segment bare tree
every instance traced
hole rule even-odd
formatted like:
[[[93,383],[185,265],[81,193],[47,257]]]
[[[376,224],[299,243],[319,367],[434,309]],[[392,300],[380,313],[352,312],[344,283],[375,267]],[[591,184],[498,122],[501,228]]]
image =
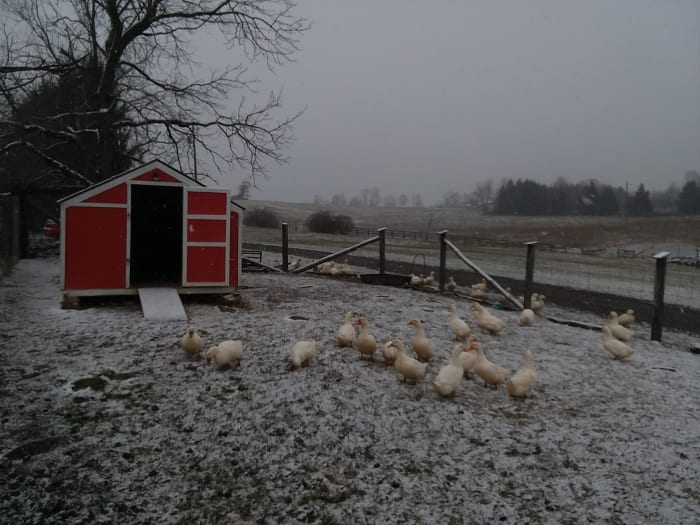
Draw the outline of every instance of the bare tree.
[[[370,207],[378,207],[381,201],[381,195],[379,189],[375,187],[373,187],[370,191],[369,197],[369,201],[368,203]]]
[[[474,192],[474,196],[478,204],[481,208],[484,213],[487,212],[493,200],[494,196],[493,187],[493,182],[491,178],[486,181],[478,183]]]
[[[398,199],[398,205],[404,207],[408,205],[409,199],[408,195],[404,194],[401,194]]]
[[[334,194],[331,199],[331,204],[335,207],[337,207],[346,206],[347,202],[346,196],[343,194]]]
[[[289,0],[0,0],[0,12],[4,19],[3,39],[0,43],[0,155],[20,146],[32,151],[49,163],[53,160],[51,147],[46,147],[46,137],[76,144],[88,138],[97,144],[94,162],[95,175],[74,173],[66,166],[56,166],[77,177],[99,179],[112,175],[114,134],[128,131],[137,145],[140,157],[157,156],[175,164],[186,173],[196,171],[192,160],[195,149],[206,155],[219,172],[244,167],[254,176],[266,176],[267,161],[284,162],[284,149],[291,139],[291,125],[298,116],[276,117],[281,101],[279,92],[252,101],[254,80],[247,75],[247,62],[261,61],[271,68],[288,60],[296,49],[298,36],[309,26],[305,20],[292,15],[294,4]],[[79,105],[72,111],[46,115],[39,120],[18,119],[15,109],[44,82],[68,73],[92,79],[84,84]],[[244,57],[242,62],[198,78],[196,70],[203,71],[192,53],[192,39],[198,32],[221,34],[232,56]],[[226,107],[231,99],[237,100],[233,108]],[[80,128],[71,124],[80,116]],[[232,95],[233,90],[241,90],[238,98]]]
[[[248,200],[250,197],[252,188],[252,184],[248,180],[244,180],[239,184],[238,188],[238,192],[234,198],[244,200]]]
[[[362,204],[366,208],[369,204],[370,189],[368,188],[362,188],[360,191],[360,196]]]
[[[397,205],[397,199],[395,196],[391,195],[384,195],[383,200],[383,206],[386,207],[396,207]]]
[[[423,205],[422,196],[418,193],[416,193],[411,196],[411,202],[414,207],[422,207]]]

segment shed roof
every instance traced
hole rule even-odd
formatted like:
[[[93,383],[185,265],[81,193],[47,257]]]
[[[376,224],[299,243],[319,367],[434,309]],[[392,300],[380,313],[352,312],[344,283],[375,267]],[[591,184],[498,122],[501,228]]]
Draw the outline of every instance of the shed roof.
[[[128,179],[141,173],[145,173],[155,168],[158,168],[164,171],[176,174],[178,178],[182,178],[193,185],[206,186],[202,183],[186,175],[169,165],[157,159],[122,172],[90,186],[84,188],[74,193],[62,198],[57,201],[60,204],[66,201],[71,200],[89,191],[93,190],[102,186],[106,186],[121,179]]]

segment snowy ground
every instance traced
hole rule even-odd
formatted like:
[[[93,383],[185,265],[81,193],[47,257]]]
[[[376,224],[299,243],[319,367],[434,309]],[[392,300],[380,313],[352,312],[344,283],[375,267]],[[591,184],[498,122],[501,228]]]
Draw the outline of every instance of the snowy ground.
[[[692,337],[665,330],[663,345],[639,337],[632,345],[638,350],[628,362],[615,362],[603,349],[600,333],[542,321],[532,328],[518,328],[514,313],[498,312],[509,324],[502,336],[480,336],[489,358],[509,368],[520,367],[522,349],[533,351],[541,382],[530,399],[511,401],[504,389],[486,390],[473,377],[464,381],[455,399],[443,400],[432,391],[431,381],[451,347],[445,306],[451,299],[434,294],[306,276],[244,274],[244,308],[222,309],[212,303],[188,302],[185,310],[210,344],[229,338],[242,338],[246,351],[242,368],[226,372],[187,360],[177,345],[185,324],[145,322],[135,300],[76,311],[60,309],[56,259],[24,260],[0,285],[2,364],[0,368],[0,522],[9,523],[268,523],[691,523],[700,520],[700,356],[688,352]],[[426,380],[415,386],[404,384],[377,354],[373,363],[361,362],[356,351],[334,347],[334,335],[345,311],[365,313],[378,340],[411,337],[408,319],[421,318],[439,347],[439,357],[431,362]],[[287,366],[288,349],[298,339],[317,339],[322,350],[307,368],[292,373]],[[591,316],[547,306],[550,314],[594,321]],[[472,326],[467,302],[459,299],[456,305]]]

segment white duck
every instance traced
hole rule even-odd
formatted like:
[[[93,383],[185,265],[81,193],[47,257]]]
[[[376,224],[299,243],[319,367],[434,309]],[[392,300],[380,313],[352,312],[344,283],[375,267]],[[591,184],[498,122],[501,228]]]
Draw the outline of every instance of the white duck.
[[[423,279],[423,285],[429,287],[433,286],[433,285],[435,281],[435,272],[431,271],[428,276]]]
[[[506,326],[504,321],[489,312],[477,303],[472,303],[470,308],[476,320],[478,326],[483,330],[496,335],[500,333]]]
[[[471,288],[472,292],[479,290],[486,292],[488,291],[488,284],[487,284],[485,279],[483,277],[480,282],[475,284],[471,285]]]
[[[475,374],[476,374],[484,380],[484,386],[489,386],[496,388],[501,384],[505,382],[505,379],[509,372],[507,369],[498,366],[491,362],[484,354],[479,342],[476,338],[471,341],[470,346],[477,354],[477,358],[473,369]]]
[[[540,314],[543,310],[546,297],[541,294],[534,293],[531,297],[531,308],[536,314]]]
[[[618,317],[616,312],[611,311],[608,316],[606,324],[610,329],[612,335],[616,338],[622,341],[629,341],[634,336],[634,332],[623,326],[618,323]]]
[[[355,338],[355,330],[353,322],[353,312],[347,312],[345,315],[344,321],[338,330],[336,337],[337,344],[341,347],[350,347],[353,345]]]
[[[476,340],[475,336],[471,335],[469,339],[469,344],[465,347],[462,342],[455,345],[455,350],[458,346],[462,350],[460,356],[460,361],[462,365],[465,375],[474,368],[478,357],[476,352],[471,345],[472,340]]]
[[[604,348],[613,355],[616,360],[622,360],[631,356],[635,352],[632,348],[623,342],[614,337],[609,326],[602,326]]]
[[[455,393],[464,376],[464,371],[460,357],[464,350],[464,346],[459,344],[454,346],[449,362],[442,367],[439,371],[433,382],[434,389],[440,396],[450,396]]]
[[[521,311],[519,315],[519,326],[531,326],[534,324],[536,315],[532,309],[526,308]]]
[[[636,322],[635,313],[633,309],[628,309],[625,313],[621,314],[618,318],[618,323],[624,327],[628,327],[632,324]]]
[[[195,327],[191,326],[186,333],[181,339],[181,346],[189,358],[194,358],[199,356],[203,347],[204,343],[202,339],[199,335]]]
[[[451,316],[449,323],[449,327],[452,332],[458,340],[466,341],[471,333],[471,330],[465,321],[460,318],[457,314],[456,307],[454,303],[450,303],[448,306]]]
[[[293,345],[290,356],[290,360],[293,367],[296,369],[306,365],[317,352],[317,346],[315,341],[298,341]]]
[[[404,380],[413,382],[415,384],[417,380],[423,378],[427,367],[427,363],[422,363],[415,359],[406,355],[402,341],[398,340],[391,341],[391,346],[397,349],[397,356],[394,365],[395,369],[402,375]]]
[[[351,266],[348,263],[348,261],[347,256],[339,267],[340,274],[345,275],[352,275],[353,273]]]
[[[210,347],[207,352],[205,358],[206,363],[209,364],[213,361],[221,368],[227,368],[237,366],[239,366],[243,356],[243,351],[242,342],[238,340],[227,340],[220,343],[216,346]]]
[[[433,355],[435,351],[435,345],[430,339],[426,337],[422,321],[415,319],[407,323],[415,328],[415,332],[411,339],[411,345],[412,349],[418,356],[419,360],[424,361],[428,361]]]
[[[531,354],[529,350],[524,351],[525,365],[506,381],[506,387],[511,397],[525,397],[537,383],[538,379],[538,373],[534,365],[534,362]]]
[[[382,349],[382,353],[384,357],[386,366],[393,366],[398,354],[398,350],[392,345],[392,341],[389,341],[383,345]]]
[[[361,317],[354,323],[360,326],[359,333],[356,338],[355,345],[358,351],[360,351],[362,359],[372,360],[377,347],[375,337],[369,333],[369,327],[367,319],[365,317]]]
[[[300,258],[296,258],[289,266],[289,269],[292,271],[298,269],[301,265],[301,260]]]
[[[423,284],[423,278],[412,273],[411,275],[410,273],[410,285],[416,287],[422,286]]]
[[[457,288],[457,284],[452,276],[449,276],[448,281],[446,284],[446,289],[450,292],[454,292]]]

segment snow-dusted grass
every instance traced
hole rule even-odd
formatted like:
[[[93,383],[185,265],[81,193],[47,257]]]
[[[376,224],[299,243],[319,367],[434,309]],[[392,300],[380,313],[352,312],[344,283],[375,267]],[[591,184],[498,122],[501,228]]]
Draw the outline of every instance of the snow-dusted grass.
[[[177,345],[185,324],[145,322],[136,302],[128,301],[78,311],[60,310],[56,259],[24,260],[0,285],[2,359],[1,376],[0,521],[11,523],[69,522],[74,523],[240,523],[239,517],[255,523],[691,523],[700,516],[700,408],[699,357],[688,352],[691,337],[666,330],[663,345],[638,337],[632,344],[638,350],[629,361],[616,362],[603,350],[601,333],[539,321],[533,328],[519,328],[514,312],[495,312],[509,323],[502,336],[479,335],[486,352],[498,364],[514,369],[522,364],[521,350],[530,349],[540,373],[540,384],[528,400],[510,400],[503,387],[495,391],[467,378],[453,400],[438,398],[430,383],[451,349],[446,304],[453,299],[433,294],[307,276],[244,274],[245,307],[222,310],[212,303],[187,302],[186,310],[208,344],[231,338],[242,338],[246,350],[241,368],[224,372],[187,359]],[[410,318],[423,318],[428,335],[437,341],[440,355],[430,363],[426,380],[415,386],[402,383],[393,369],[385,367],[378,352],[373,363],[362,362],[355,351],[334,346],[334,333],[348,309],[366,315],[379,342],[411,336]],[[288,351],[298,339],[317,339],[321,352],[301,371],[288,370]],[[562,311],[548,305],[549,314],[595,321],[590,315]],[[467,302],[458,298],[457,307],[473,326]]]

